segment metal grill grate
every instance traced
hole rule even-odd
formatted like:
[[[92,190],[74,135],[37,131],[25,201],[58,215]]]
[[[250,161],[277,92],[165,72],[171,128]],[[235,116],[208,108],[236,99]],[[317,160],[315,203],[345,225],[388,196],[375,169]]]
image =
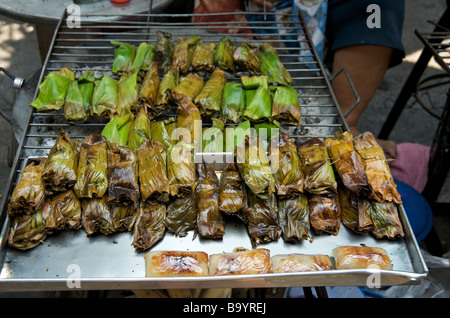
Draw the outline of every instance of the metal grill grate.
[[[450,30],[445,31],[438,31],[427,33],[416,31],[416,34],[426,47],[426,48],[430,49],[437,63],[450,75]]]

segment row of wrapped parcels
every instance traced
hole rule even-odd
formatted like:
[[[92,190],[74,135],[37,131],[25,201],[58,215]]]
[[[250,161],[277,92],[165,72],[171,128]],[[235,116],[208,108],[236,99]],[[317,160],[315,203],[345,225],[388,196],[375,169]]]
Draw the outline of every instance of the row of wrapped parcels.
[[[178,236],[185,236],[192,229],[203,238],[221,239],[225,233],[225,214],[235,216],[246,224],[253,245],[271,242],[283,236],[284,240],[292,242],[309,239],[311,225],[316,234],[338,235],[341,222],[357,233],[371,232],[378,238],[394,239],[404,235],[398,212],[398,206],[401,202],[382,150],[371,133],[365,133],[352,139],[350,132],[338,132],[335,137],[321,141],[317,138],[299,139],[297,145],[286,133],[281,133],[278,139],[278,147],[269,147],[269,155],[264,146],[246,136],[242,144],[236,146],[236,159],[226,165],[219,178],[211,163],[195,163],[192,144],[181,141],[166,148],[161,141],[145,140],[135,152],[129,147],[110,142],[102,135],[92,135],[85,138],[81,144],[70,139],[65,131],[61,131],[47,158],[41,158],[39,165],[33,162],[25,167],[8,203],[8,214],[14,217],[9,237],[10,245],[23,249],[34,247],[43,241],[48,233],[58,229],[83,227],[89,236],[97,232],[108,234],[118,231],[133,230],[135,248],[142,250],[149,249],[163,237],[166,229]],[[243,160],[239,160],[239,154],[245,154]]]

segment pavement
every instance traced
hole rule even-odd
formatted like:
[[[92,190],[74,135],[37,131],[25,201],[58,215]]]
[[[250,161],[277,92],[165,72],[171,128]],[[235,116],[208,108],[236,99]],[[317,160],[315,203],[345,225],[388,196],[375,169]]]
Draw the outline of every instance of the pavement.
[[[446,6],[446,0],[408,0],[406,1],[403,35],[403,43],[406,50],[406,57],[401,64],[389,70],[369,106],[362,116],[360,123],[360,131],[372,131],[376,137],[380,130],[405,81],[421,52],[423,45],[414,33],[415,29],[424,32],[431,31],[434,27],[428,20],[437,21],[445,10]],[[27,79],[35,73],[42,66],[34,25],[26,22],[14,20],[0,14],[0,66],[16,76]],[[393,130],[390,137],[398,143],[418,143],[427,146],[431,146],[438,124],[438,120],[427,113],[412,97]],[[0,145],[0,195],[2,195],[9,176],[8,156],[12,131],[10,124],[0,116],[0,135],[5,139]],[[12,81],[2,73],[0,73],[0,108],[11,116],[15,95],[12,86]],[[448,87],[444,85],[424,93],[423,98],[434,110],[440,113],[445,103],[446,94]],[[434,224],[445,250],[450,251],[450,215],[438,215],[434,219]],[[442,73],[442,68],[432,59],[425,72],[423,77]],[[439,196],[439,202],[450,203],[450,182],[446,182]]]

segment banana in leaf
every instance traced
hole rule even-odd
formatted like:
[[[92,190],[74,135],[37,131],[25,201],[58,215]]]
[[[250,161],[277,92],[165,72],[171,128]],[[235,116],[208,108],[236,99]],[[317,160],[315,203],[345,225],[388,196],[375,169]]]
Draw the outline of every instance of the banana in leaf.
[[[113,74],[119,75],[119,76],[130,71],[131,71],[133,63],[135,59],[137,49],[136,46],[128,43],[117,41],[112,40],[110,43],[114,46],[114,58],[113,62],[112,69]]]
[[[166,206],[163,204],[155,204],[141,203],[134,227],[132,244],[136,250],[141,251],[147,250],[154,246],[156,243],[162,239],[165,233],[165,227],[164,222],[166,215]]]
[[[288,197],[292,195],[296,195],[303,192],[304,182],[304,175],[299,156],[297,153],[297,147],[288,134],[281,132],[279,137],[277,136],[271,140],[269,150],[269,155],[271,159],[272,171],[274,174],[275,188],[278,196]]]
[[[248,72],[253,75],[260,74],[260,64],[259,59],[257,53],[257,47],[253,45],[247,43],[243,43],[237,48],[236,48],[233,54],[234,63],[237,65],[238,69],[245,72]]]
[[[224,120],[228,122],[237,123],[241,121],[241,117],[245,110],[245,92],[241,84],[232,82],[227,82],[224,86],[222,101],[222,116]]]
[[[182,77],[179,83],[176,87],[171,90],[170,95],[171,93],[171,98],[176,104],[180,104],[184,99],[194,100],[194,99],[199,93],[204,86],[204,82],[203,78],[199,75],[195,73],[190,73],[183,77]]]
[[[171,92],[179,83],[179,73],[178,69],[172,69],[165,73],[159,85],[157,98],[156,103],[153,108],[156,117],[157,116],[170,109],[171,96]]]
[[[139,95],[139,104],[144,105],[152,116],[157,116],[161,115],[163,109],[157,107],[158,89],[159,91],[160,81],[158,71],[159,67],[156,61],[146,73],[144,80],[140,88]]]
[[[310,226],[309,217],[309,210],[308,197],[303,194],[299,194],[286,198],[280,198],[278,201],[278,219],[283,232],[283,239],[287,242],[297,243],[301,240],[307,240],[309,237]]]
[[[225,140],[224,137],[225,133],[224,128],[224,121],[220,119],[216,118],[212,118],[212,127],[204,127],[202,130],[202,152],[207,153],[219,153],[224,151]]]
[[[87,235],[90,236],[94,234],[99,232],[106,235],[112,234],[116,231],[111,215],[110,207],[107,201],[107,195],[102,198],[89,198],[81,200],[82,208],[82,225]]]
[[[8,207],[8,214],[13,215],[22,213],[31,214],[35,212],[42,207],[45,197],[45,186],[42,177],[46,158],[42,158],[39,163],[33,161],[24,168],[21,174],[20,178],[13,191]]]
[[[215,51],[214,60],[215,66],[231,73],[235,73],[236,69],[234,62],[233,55],[235,50],[235,46],[233,42],[227,37],[223,37],[220,41]]]
[[[156,31],[157,37],[155,48],[155,60],[159,63],[160,69],[164,74],[168,72],[171,67],[174,48],[174,45],[172,41],[172,36],[169,32]]]
[[[115,80],[105,75],[103,75],[100,79],[96,80],[94,84],[94,91],[92,96],[91,109],[91,115],[98,117],[109,117],[117,112],[118,102],[118,82]]]
[[[181,133],[182,135],[182,139],[186,142],[190,140],[192,142],[194,141],[195,137],[199,135],[201,131],[201,120],[202,120],[200,111],[197,107],[192,101],[187,98],[183,98],[180,102],[177,111],[177,133],[176,140],[179,140]]]
[[[402,204],[401,196],[398,191],[391,174],[389,168],[383,149],[380,147],[372,133],[366,132],[354,138],[354,147],[362,159],[371,191],[371,197],[380,202],[386,201],[390,202],[394,202],[398,204]]]
[[[156,141],[160,141],[164,146],[167,150],[176,143],[174,139],[172,139],[172,133],[175,128],[176,130],[177,121],[177,117],[173,117],[166,120],[156,121],[151,121],[151,139]]]
[[[276,86],[275,92],[273,97],[272,108],[272,119],[276,120],[282,123],[292,124],[295,125],[300,125],[300,106],[297,92],[295,88],[289,85],[285,86]]]
[[[360,157],[356,151],[353,144],[353,137],[350,131],[338,131],[333,138],[327,138],[324,142],[327,147],[328,153],[336,172],[343,184],[346,187],[356,194],[364,193],[368,193],[368,182],[367,175]]]
[[[149,141],[145,141],[136,151],[138,163],[139,183],[140,187],[141,199],[142,202],[149,202],[151,201],[168,202],[170,190],[169,185],[169,180],[167,174],[167,152],[163,144],[158,141],[151,140]]]
[[[173,50],[171,69],[178,68],[180,72],[184,74],[188,72],[190,68],[194,55],[195,49],[197,45],[201,40],[199,36],[195,35],[186,39],[180,38],[174,47],[174,52]]]
[[[50,211],[54,211],[56,217],[57,216],[62,215],[64,222],[64,229],[72,229],[76,230],[81,228],[81,217],[82,219],[81,203],[74,191],[71,189],[66,191],[47,197],[45,204]],[[45,205],[43,208],[44,212],[46,208]],[[60,225],[62,229],[62,225],[60,224]]]
[[[111,143],[116,143],[120,145],[127,145],[132,124],[133,120],[133,116],[130,112],[119,117],[112,118],[104,127],[101,134],[103,136]]]
[[[47,221],[45,226],[48,233],[51,234],[56,231],[64,229],[66,220],[63,214],[63,208],[67,214],[71,214],[73,211],[67,211],[68,209],[73,208],[77,209],[74,213],[80,216],[81,208],[79,201],[75,201],[73,196],[68,197],[73,201],[68,203],[66,197],[61,197],[58,195],[56,196],[47,196],[45,200],[44,204],[42,208],[43,218]]]
[[[127,146],[122,146],[116,143],[108,143],[107,156],[108,188],[107,192],[109,204],[120,205],[131,205],[137,203],[140,197],[138,178],[138,164],[136,156],[132,149]]]
[[[216,48],[216,44],[212,42],[208,44],[198,44],[195,49],[193,58],[192,62],[192,66],[195,71],[204,72],[212,72],[215,66],[214,63],[214,56]]]
[[[258,57],[260,62],[261,74],[267,76],[268,76],[269,82],[273,84],[289,85],[293,82],[292,78],[290,74],[286,69],[280,59],[274,47],[270,43],[266,42],[261,44],[259,48],[259,52]]]
[[[248,99],[246,102],[246,108],[243,114],[243,118],[247,119],[253,122],[260,122],[266,120],[270,118],[272,114],[272,99],[269,90],[263,86],[259,86],[256,90],[255,94],[249,103]]]
[[[241,83],[244,89],[249,90],[256,89],[261,86],[266,87],[264,88],[269,89],[269,85],[268,78],[267,76],[250,76],[245,75],[241,76]]]
[[[131,125],[127,144],[134,152],[141,146],[143,142],[151,139],[151,122],[150,118],[145,109],[142,106],[134,118]]]
[[[317,194],[328,194],[337,193],[337,184],[331,162],[325,145],[319,138],[310,138],[298,146],[297,150],[304,170],[305,178],[304,190],[310,193]]]
[[[14,216],[11,222],[11,227],[9,231],[8,238],[8,245],[21,250],[28,250],[33,248],[39,245],[39,244],[43,244],[49,233],[46,229],[46,220],[44,219],[42,209],[39,209],[36,213],[32,214],[21,214]]]
[[[220,177],[219,192],[219,207],[220,211],[226,214],[231,215],[239,215],[247,205],[247,190],[244,181],[239,172],[235,163],[228,163],[225,168],[222,172]]]
[[[374,224],[374,228],[372,234],[378,239],[386,238],[390,240],[396,239],[400,237],[404,237],[404,233],[403,229],[398,213],[398,207],[396,203],[392,202],[379,202],[375,200],[369,200],[365,203],[370,203],[371,208],[370,213],[371,218]]]
[[[224,88],[226,81],[225,72],[219,68],[214,70],[210,77],[196,97],[195,96],[194,102],[198,107],[201,113],[201,114],[212,115],[220,113],[222,104],[222,100]]]
[[[136,215],[138,214],[139,208],[139,203],[135,203],[137,204],[132,204],[124,206],[124,205],[110,205],[111,213],[111,218],[116,232],[130,232],[133,230],[136,219]]]
[[[39,93],[36,99],[29,104],[39,112],[53,111],[57,111],[63,108],[67,91],[69,87],[75,80],[75,76],[73,71],[67,67],[63,67],[60,71],[56,71],[49,73],[41,84],[39,84]]]
[[[250,137],[254,135],[254,130],[251,126],[251,122],[247,120],[242,122],[238,125],[234,127],[233,126],[229,126],[225,128],[225,151],[234,153],[236,146],[240,146],[244,143],[247,136]]]
[[[197,214],[197,230],[201,237],[211,239],[222,239],[225,232],[225,222],[219,209],[219,180],[212,166],[204,162],[196,165],[196,169],[198,178],[195,193],[195,198]]]
[[[138,71],[132,71],[134,72],[125,73],[121,76],[118,85],[118,95],[116,113],[117,116],[122,116],[136,110],[140,95],[140,88],[141,86],[138,82]]]
[[[42,174],[42,179],[44,183],[46,190],[51,193],[64,191],[73,188],[77,180],[77,175],[76,177],[78,163],[79,151],[78,147],[79,143],[72,140],[63,129],[57,136],[54,146],[52,147],[46,160]]]
[[[74,191],[79,198],[91,198],[96,197],[100,198],[103,197],[107,190],[108,186],[107,163],[107,141],[105,137],[97,135],[92,135],[85,138],[82,143],[80,148],[80,152],[77,170],[77,182],[74,187]]]
[[[181,141],[171,147],[167,154],[167,173],[169,181],[170,193],[171,196],[182,196],[185,194],[190,193],[195,191],[196,181],[196,176],[195,165],[193,155],[193,147],[191,144]]]
[[[370,216],[371,212],[371,208],[370,201],[366,198],[362,196],[359,196],[343,185],[343,184],[339,184],[338,189],[342,223],[356,233],[360,234],[368,232],[374,230],[374,224]]]
[[[139,77],[143,77],[145,73],[149,70],[152,65],[155,58],[155,44],[149,44],[145,42],[141,42],[138,47],[136,53],[133,63],[131,66],[131,71],[137,70],[139,74]]]
[[[195,203],[195,192],[191,192],[175,198],[171,200],[167,206],[167,214],[164,223],[167,229],[176,236],[181,237],[185,237],[191,229],[195,229],[197,220],[197,215]]]
[[[339,198],[337,194],[329,195],[312,194],[308,196],[308,201],[310,214],[309,215],[310,223],[314,230],[317,235],[324,234],[337,235],[340,229],[341,217]]]
[[[78,80],[72,82],[68,88],[65,98],[64,107],[64,115],[66,120],[71,123],[78,123],[87,120],[90,114],[91,102],[94,88],[95,77],[93,71],[85,71],[82,75]]]

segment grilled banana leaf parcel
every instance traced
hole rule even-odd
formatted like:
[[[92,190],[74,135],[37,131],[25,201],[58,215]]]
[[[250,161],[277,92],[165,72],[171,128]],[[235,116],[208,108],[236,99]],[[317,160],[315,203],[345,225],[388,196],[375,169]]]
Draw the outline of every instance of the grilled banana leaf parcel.
[[[299,194],[286,198],[279,198],[278,203],[278,219],[283,232],[283,239],[287,242],[297,243],[301,240],[307,240],[309,237],[310,226],[308,197],[303,194]]]
[[[212,127],[204,127],[202,130],[202,151],[205,153],[213,153],[224,152],[225,140],[225,132],[224,121],[220,119],[216,118],[212,118]]]
[[[305,178],[304,190],[314,194],[328,194],[337,193],[337,184],[331,162],[325,145],[319,138],[311,138],[299,144],[297,150],[304,170]]]
[[[76,172],[77,173],[79,150],[79,143],[72,140],[63,129],[57,136],[54,146],[52,147],[46,160],[42,174],[42,179],[47,191],[51,193],[64,191],[73,188],[77,180]]]
[[[177,117],[173,117],[166,120],[156,121],[151,121],[151,139],[156,141],[160,141],[164,146],[167,150],[176,143],[175,140],[172,140],[172,131],[176,128],[177,122]]]
[[[389,168],[383,149],[380,147],[372,133],[366,132],[354,138],[354,145],[356,150],[362,159],[371,191],[371,196],[376,200],[380,202],[386,201],[393,202],[400,204],[402,203],[401,197],[398,191],[391,174]]]
[[[95,77],[93,71],[85,71],[82,75],[77,81],[73,81],[68,88],[65,98],[64,107],[64,115],[66,120],[71,123],[78,123],[87,120],[90,114],[91,103],[94,87]]]
[[[42,207],[45,197],[45,187],[42,176],[46,159],[44,158],[37,164],[33,161],[24,168],[18,182],[13,191],[8,207],[8,214],[13,215],[21,213],[32,214]]]
[[[245,91],[240,83],[226,82],[224,86],[222,101],[222,118],[228,122],[237,123],[241,121],[241,117],[245,110]]]
[[[155,60],[159,63],[160,69],[164,74],[168,72],[171,67],[172,62],[172,58],[174,47],[172,40],[172,36],[169,32],[156,31],[157,38],[155,46]]]
[[[300,125],[300,120],[301,116],[300,111],[300,106],[296,89],[289,85],[287,86],[276,86],[273,98],[272,107],[272,119],[279,121],[281,123],[286,123],[296,125]]]
[[[259,59],[257,53],[257,47],[253,45],[245,43],[243,43],[237,48],[236,48],[233,54],[234,63],[237,65],[238,69],[245,72],[249,72],[250,74],[255,75],[260,74],[260,64]]]
[[[180,38],[175,45],[172,57],[172,63],[171,68],[173,69],[178,68],[183,75],[188,72],[190,68],[194,55],[195,49],[197,45],[201,40],[199,36],[193,36],[186,39]]]
[[[82,215],[81,204],[80,200],[77,197],[72,189],[47,197],[45,204],[46,204],[50,211],[56,211],[55,214],[56,216],[61,215],[64,220],[64,228],[69,229],[73,229],[75,230],[81,228],[81,219]],[[45,210],[45,206],[43,209]]]
[[[191,229],[195,229],[197,220],[197,214],[195,204],[195,192],[191,192],[175,198],[171,200],[167,206],[167,214],[164,223],[167,229],[172,233],[179,237],[185,237]]]
[[[116,143],[120,145],[127,145],[130,132],[133,120],[133,117],[131,113],[126,114],[119,117],[112,118],[104,127],[101,134],[103,136],[111,143]]]
[[[194,100],[194,102],[198,107],[201,113],[201,114],[212,115],[220,113],[222,104],[222,100],[224,87],[226,80],[225,72],[219,68],[214,70],[210,77]]]
[[[177,141],[182,133],[184,141],[194,141],[195,137],[200,133],[200,131],[196,132],[196,129],[201,130],[201,120],[202,120],[200,111],[196,105],[192,101],[187,98],[183,98],[179,105],[177,109],[177,127],[176,125],[178,135],[176,137]]]
[[[369,200],[371,208],[370,214],[372,221],[373,219],[374,227],[372,233],[377,239],[386,238],[392,240],[396,239],[404,236],[404,232],[398,213],[398,206],[393,202],[379,202],[375,200]]]
[[[111,43],[114,47],[114,58],[113,62],[112,69],[113,74],[119,75],[119,76],[130,71],[132,68],[133,63],[135,59],[137,48],[136,46],[128,43],[117,41],[112,40]]]
[[[96,80],[94,84],[94,91],[92,96],[91,109],[91,115],[98,117],[109,117],[117,112],[118,102],[118,82],[115,80],[105,75],[103,75],[100,79]]]
[[[166,206],[163,204],[157,204],[141,203],[137,217],[134,225],[133,238],[132,244],[136,250],[141,251],[147,250],[154,246],[158,241],[162,239],[165,233],[165,227],[164,222],[166,215]]]
[[[111,216],[114,227],[117,232],[122,232],[126,231],[131,232],[133,229],[134,225],[139,209],[139,203],[128,205],[127,206],[117,205],[110,205],[111,212]]]
[[[211,164],[204,163],[196,164],[196,169],[198,178],[195,193],[195,199],[197,214],[197,230],[201,237],[211,239],[222,239],[225,232],[225,222],[219,209],[219,180]]]
[[[241,83],[244,89],[249,90],[257,89],[258,87],[262,86],[268,89],[269,89],[269,85],[268,78],[267,76],[250,76],[245,75],[241,76]]]
[[[371,212],[371,208],[370,201],[366,198],[362,196],[358,196],[345,186],[341,184],[338,186],[338,190],[340,206],[342,223],[356,233],[360,234],[368,232],[374,230],[374,224],[370,216]]]
[[[81,145],[77,171],[77,182],[74,187],[74,191],[79,198],[91,198],[96,197],[100,198],[104,196],[108,188],[107,161],[107,141],[105,137],[97,135],[91,135],[84,139]]]
[[[203,78],[199,75],[195,73],[190,73],[183,77],[182,77],[179,83],[176,87],[171,90],[170,95],[171,93],[171,98],[176,104],[180,104],[184,99],[194,100],[194,99],[199,93],[204,86],[204,82]]]
[[[337,235],[340,229],[341,217],[339,198],[337,194],[329,195],[312,194],[308,196],[309,211],[310,211],[309,217],[311,226],[314,228],[315,233],[319,235],[324,234]]]
[[[170,193],[171,196],[182,196],[195,191],[196,181],[196,174],[193,153],[193,146],[190,144],[183,141],[180,141],[168,150],[167,157],[167,173],[169,181]]]
[[[304,175],[300,159],[297,153],[297,147],[288,134],[281,132],[279,136],[273,137],[270,143],[269,152],[271,160],[272,170],[274,174],[275,188],[278,196],[284,196],[284,197],[302,193],[304,185]],[[276,144],[278,140],[278,147]]]
[[[239,215],[243,209],[247,206],[247,192],[246,188],[245,183],[240,174],[235,163],[228,163],[225,168],[222,172],[220,177],[219,192],[219,210],[224,213],[230,215]]]
[[[260,62],[261,72],[262,75],[268,76],[269,82],[272,84],[289,85],[293,82],[292,78],[290,74],[286,69],[280,59],[274,47],[269,43],[266,42],[259,46],[259,52],[258,57]]]
[[[151,140],[149,141],[145,141],[136,151],[138,166],[139,181],[141,197],[141,202],[148,202],[152,201],[167,202],[169,198],[170,189],[169,184],[169,180],[167,174],[167,152],[163,144],[158,141]]]
[[[143,105],[147,108],[149,113],[153,116],[159,116],[165,108],[161,109],[160,107],[157,107],[157,101],[159,88],[160,84],[159,73],[158,74],[159,67],[156,61],[146,73],[142,84],[140,88],[139,95],[139,104]]]
[[[155,44],[149,44],[145,42],[141,42],[138,47],[136,53],[135,58],[131,67],[131,71],[138,70],[140,78],[144,77],[145,73],[149,70],[152,65],[155,58]]]
[[[159,115],[166,111],[170,109],[171,92],[179,83],[179,73],[178,69],[172,69],[165,73],[159,85],[157,99],[156,104],[154,107],[155,115]]]
[[[251,102],[247,98],[246,104],[246,108],[243,114],[243,118],[247,119],[253,122],[260,122],[266,120],[270,118],[272,114],[272,99],[269,90],[263,86],[259,86],[256,90],[255,94],[251,100]]]
[[[63,108],[67,91],[69,87],[75,80],[75,76],[73,71],[67,67],[63,67],[60,71],[56,71],[49,73],[41,84],[39,84],[39,93],[36,99],[29,104],[39,112],[53,111],[57,111]]]
[[[116,112],[117,116],[122,116],[131,112],[135,110],[137,106],[139,100],[140,94],[140,88],[141,86],[138,82],[138,71],[132,71],[134,72],[125,73],[121,76],[117,86],[118,90],[117,99],[117,105]]]
[[[102,198],[89,198],[81,200],[82,208],[82,225],[87,235],[90,236],[94,234],[99,232],[106,235],[112,234],[116,231],[111,215],[110,207],[107,201],[107,195]]]
[[[193,58],[192,62],[192,66],[195,71],[204,72],[209,72],[209,73],[213,71],[215,66],[214,63],[214,56],[216,48],[216,44],[212,42],[208,44],[198,44],[195,49]]]
[[[131,205],[137,203],[140,195],[138,179],[138,164],[136,155],[131,148],[114,143],[108,143],[107,159],[108,159],[107,165],[108,179],[108,188],[107,192],[109,204],[118,205]]]
[[[215,51],[214,60],[215,66],[231,73],[235,73],[236,69],[234,62],[233,56],[235,49],[233,42],[227,37],[223,37],[220,41]]]
[[[11,227],[9,231],[8,238],[8,245],[21,250],[28,250],[33,248],[44,242],[47,237],[49,233],[46,229],[46,220],[44,219],[42,209],[39,209],[36,213],[32,214],[22,214],[14,216],[11,222]]]
[[[350,131],[338,131],[333,138],[327,138],[324,142],[327,147],[329,156],[333,163],[335,170],[345,186],[356,194],[368,193],[368,182],[367,175],[359,155],[356,151],[353,144],[353,137]]]
[[[131,125],[127,145],[135,152],[142,144],[142,143],[151,139],[151,122],[150,118],[145,109],[142,106],[134,118]]]

